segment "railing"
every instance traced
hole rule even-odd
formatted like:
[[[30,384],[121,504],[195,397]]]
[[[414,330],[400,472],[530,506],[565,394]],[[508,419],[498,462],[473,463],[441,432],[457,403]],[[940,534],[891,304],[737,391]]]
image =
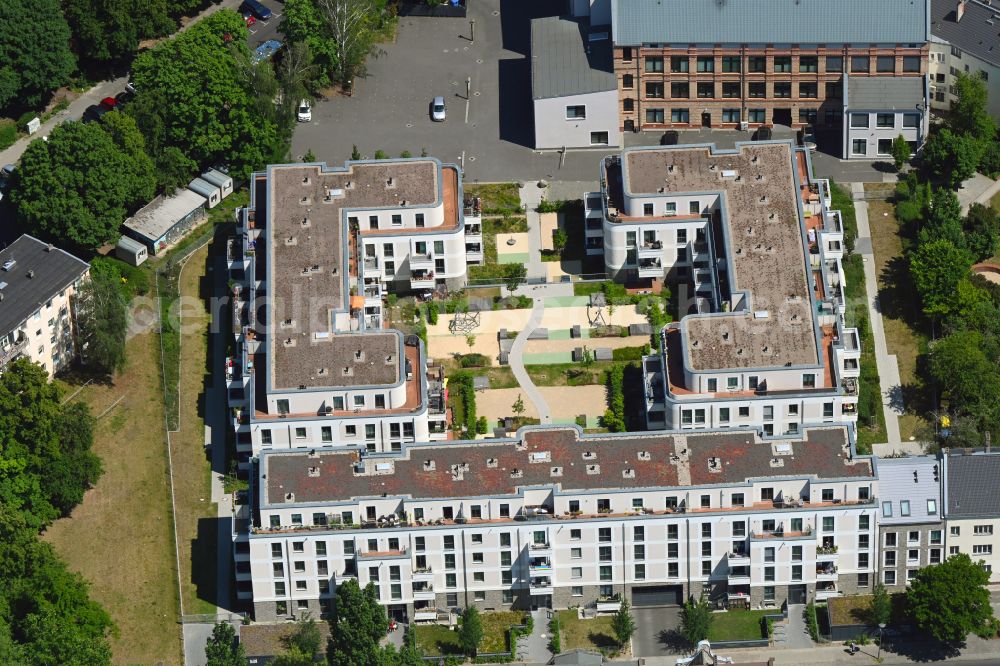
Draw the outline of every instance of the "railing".
[[[25,337],[23,339],[11,346],[0,350],[0,367],[5,365],[27,349],[29,342],[29,338]]]

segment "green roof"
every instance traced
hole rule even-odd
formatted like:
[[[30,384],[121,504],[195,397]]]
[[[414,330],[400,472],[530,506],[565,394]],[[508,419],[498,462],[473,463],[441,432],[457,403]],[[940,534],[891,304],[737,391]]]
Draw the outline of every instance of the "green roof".
[[[621,46],[636,46],[649,43],[680,44],[854,44],[861,46],[870,44],[925,43],[929,36],[929,0],[712,0],[611,0],[614,44]]]

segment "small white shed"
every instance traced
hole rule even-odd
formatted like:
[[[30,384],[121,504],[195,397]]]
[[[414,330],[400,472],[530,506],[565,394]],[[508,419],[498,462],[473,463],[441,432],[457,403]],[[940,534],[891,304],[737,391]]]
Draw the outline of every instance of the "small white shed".
[[[145,244],[127,236],[123,235],[118,242],[116,248],[115,253],[116,257],[133,266],[137,266],[143,263],[148,257],[148,250]]]
[[[233,180],[230,176],[215,169],[209,169],[201,175],[201,179],[219,188],[221,195],[223,199],[234,191]]]
[[[222,197],[220,188],[200,178],[196,178],[188,184],[188,189],[202,196],[206,199],[206,208],[212,208],[219,204]]]

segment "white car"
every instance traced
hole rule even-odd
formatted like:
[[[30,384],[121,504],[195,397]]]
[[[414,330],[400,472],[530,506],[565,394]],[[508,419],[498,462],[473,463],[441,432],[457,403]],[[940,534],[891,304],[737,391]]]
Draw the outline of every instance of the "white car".
[[[433,99],[431,107],[431,119],[436,122],[444,121],[446,118],[446,111],[444,97],[438,96]]]
[[[302,99],[298,107],[297,118],[299,122],[311,122],[311,106],[308,100]]]

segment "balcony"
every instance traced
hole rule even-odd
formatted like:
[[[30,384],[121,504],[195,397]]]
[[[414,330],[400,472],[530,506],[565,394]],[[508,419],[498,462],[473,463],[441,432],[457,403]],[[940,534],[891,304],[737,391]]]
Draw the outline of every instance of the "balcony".
[[[553,595],[553,589],[551,579],[547,577],[542,577],[540,578],[531,578],[529,584],[529,592],[532,596],[537,595]]]
[[[429,582],[433,580],[433,570],[429,567],[425,567],[419,569],[415,568],[412,572],[412,580],[415,582]]]
[[[663,268],[660,259],[643,259],[639,261],[638,268],[638,274],[640,278],[653,278],[662,277],[663,273]]]
[[[750,594],[750,588],[749,584],[746,584],[736,587],[730,584],[727,594],[727,601],[744,601],[749,604]]]
[[[552,570],[551,560],[549,558],[533,557],[529,562],[529,573],[536,573],[551,572]]]
[[[29,344],[29,339],[19,332],[20,337],[18,341],[11,345],[0,348],[0,367],[4,366],[8,363],[14,360],[24,353],[27,349]]]
[[[467,239],[480,238],[482,234],[482,228],[480,223],[470,223],[467,219],[465,230],[465,235]]]
[[[727,577],[729,585],[749,585],[751,581],[750,566],[745,566],[733,567],[731,566]]]
[[[409,258],[409,263],[411,270],[415,273],[420,269],[432,269],[434,266],[434,258],[432,254],[428,253],[420,253],[412,252]]]
[[[359,552],[357,556],[360,559],[365,559],[369,560],[374,559],[399,559],[408,557],[407,549],[404,547],[396,550],[376,551],[367,551]]]
[[[365,273],[370,275],[378,273],[379,269],[379,262],[378,257],[365,257],[364,259],[363,266]]]
[[[621,605],[621,598],[617,595],[613,595],[608,597],[601,597],[596,601],[597,613],[606,613],[610,612],[613,613],[618,611]]]
[[[435,286],[435,274],[431,271],[422,270],[418,271],[414,271],[410,279],[410,286],[412,290],[429,289],[433,289]]]
[[[639,258],[659,258],[662,252],[663,244],[661,241],[656,240],[644,242],[638,246],[638,254]]]
[[[816,560],[822,562],[832,562],[837,560],[837,546],[829,547],[818,546],[817,551]]]
[[[482,259],[483,255],[483,245],[479,242],[467,242],[465,247],[467,259]]]
[[[746,552],[732,552],[728,554],[727,559],[730,567],[735,567],[750,566],[750,555]]]
[[[440,611],[435,608],[421,608],[419,609],[415,609],[413,617],[415,622],[437,622],[442,615],[447,619],[450,614],[446,611]]]
[[[413,589],[413,596],[414,600],[425,601],[433,601],[436,595],[433,586],[429,584],[420,585],[414,584]]]
[[[783,526],[778,526],[773,529],[754,528],[751,533],[751,538],[756,540],[767,539],[804,539],[812,537],[812,529],[809,525],[800,531],[785,530]]]
[[[837,578],[837,567],[833,565],[826,566],[816,566],[816,580],[821,581],[836,582]]]
[[[828,583],[822,586],[818,585],[815,594],[815,601],[825,601],[833,597],[840,596],[841,592],[837,588],[835,584]]]
[[[551,558],[552,552],[551,544],[547,543],[532,543],[529,547],[530,554],[532,558],[540,558],[542,557]]]

